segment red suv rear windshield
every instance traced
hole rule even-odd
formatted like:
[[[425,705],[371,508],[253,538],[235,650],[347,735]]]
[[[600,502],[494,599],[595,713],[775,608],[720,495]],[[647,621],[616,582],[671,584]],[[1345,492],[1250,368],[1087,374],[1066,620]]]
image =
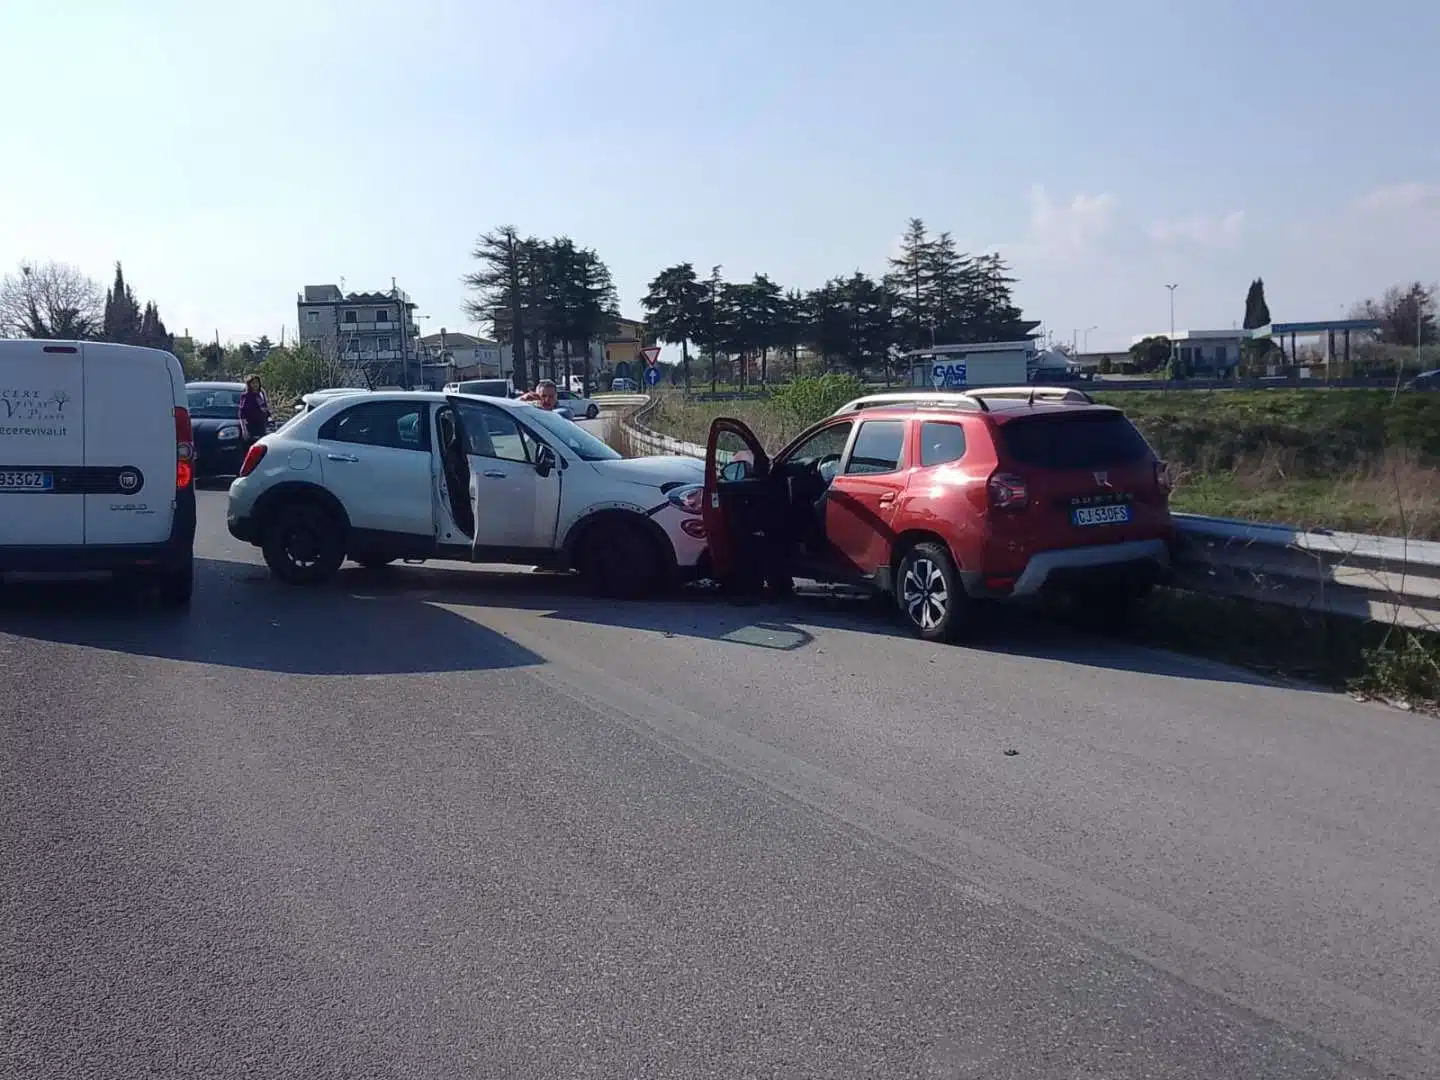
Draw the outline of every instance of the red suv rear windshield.
[[[1089,469],[1138,463],[1148,458],[1151,452],[1143,437],[1125,416],[1115,412],[1087,411],[1025,417],[1015,419],[1001,425],[999,435],[1007,456],[1018,464],[1051,469]]]

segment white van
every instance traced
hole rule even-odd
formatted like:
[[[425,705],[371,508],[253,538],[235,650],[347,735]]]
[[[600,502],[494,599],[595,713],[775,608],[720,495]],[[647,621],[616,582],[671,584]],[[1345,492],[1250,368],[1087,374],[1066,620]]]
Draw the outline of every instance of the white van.
[[[196,502],[193,481],[193,443],[183,370],[173,354],[158,350],[110,343],[0,339],[0,577],[7,572],[70,572],[111,571],[152,579],[166,605],[186,606],[192,594]]]

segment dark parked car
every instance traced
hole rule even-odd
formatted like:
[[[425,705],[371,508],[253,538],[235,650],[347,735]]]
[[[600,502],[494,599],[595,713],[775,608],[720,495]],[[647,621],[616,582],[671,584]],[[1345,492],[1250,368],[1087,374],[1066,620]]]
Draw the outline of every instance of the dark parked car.
[[[239,418],[239,402],[246,388],[240,382],[192,382],[186,386],[192,425],[197,477],[231,476],[238,473],[246,448]]]
[[[1440,391],[1440,369],[1433,369],[1421,373],[1406,384],[1407,389],[1414,390],[1421,390]]]

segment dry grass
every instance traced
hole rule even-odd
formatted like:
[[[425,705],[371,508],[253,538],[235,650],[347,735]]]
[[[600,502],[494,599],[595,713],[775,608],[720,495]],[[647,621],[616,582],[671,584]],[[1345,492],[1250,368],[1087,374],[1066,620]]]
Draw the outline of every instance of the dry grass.
[[[740,400],[728,402],[701,402],[688,400],[678,392],[661,395],[657,407],[650,412],[644,421],[648,427],[678,439],[703,445],[706,441],[711,423],[716,417],[725,416],[739,419],[749,426],[767,447],[778,447],[806,426],[797,420],[787,416],[766,400]]]
[[[1176,465],[1177,483],[1171,506],[1180,511],[1251,520],[1279,522],[1301,528],[1339,530],[1423,539],[1440,539],[1440,470],[1423,463],[1411,452],[1393,452],[1326,476],[1307,475],[1286,452],[1272,449],[1253,457],[1241,458],[1233,469],[1208,471],[1201,465]]]

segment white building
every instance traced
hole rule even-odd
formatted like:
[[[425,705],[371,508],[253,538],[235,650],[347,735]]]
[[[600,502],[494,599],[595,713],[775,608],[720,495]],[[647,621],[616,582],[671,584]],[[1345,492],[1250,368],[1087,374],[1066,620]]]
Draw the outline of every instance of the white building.
[[[1244,329],[1189,331],[1176,330],[1173,335],[1163,332],[1136,336],[1132,340],[1132,346],[1150,338],[1165,338],[1174,340],[1176,358],[1184,372],[1191,374],[1226,376],[1240,364],[1242,344],[1252,338],[1252,332]]]
[[[503,358],[501,345],[488,339],[458,332],[451,332],[442,328],[439,333],[426,335],[420,339],[428,364],[439,364],[453,368],[452,376],[444,380],[448,382],[462,379],[503,377],[510,374],[510,370],[502,370]]]
[[[297,301],[299,340],[333,351],[346,366],[365,373],[372,384],[408,385],[418,374],[420,355],[419,332],[413,316],[416,306],[404,292],[393,286],[388,292],[344,294],[336,285],[305,286]]]
[[[971,387],[1024,385],[1036,357],[1036,345],[1032,339],[1005,342],[990,342],[959,345],[944,345],[907,354],[911,365],[911,386],[942,390],[961,390]]]

